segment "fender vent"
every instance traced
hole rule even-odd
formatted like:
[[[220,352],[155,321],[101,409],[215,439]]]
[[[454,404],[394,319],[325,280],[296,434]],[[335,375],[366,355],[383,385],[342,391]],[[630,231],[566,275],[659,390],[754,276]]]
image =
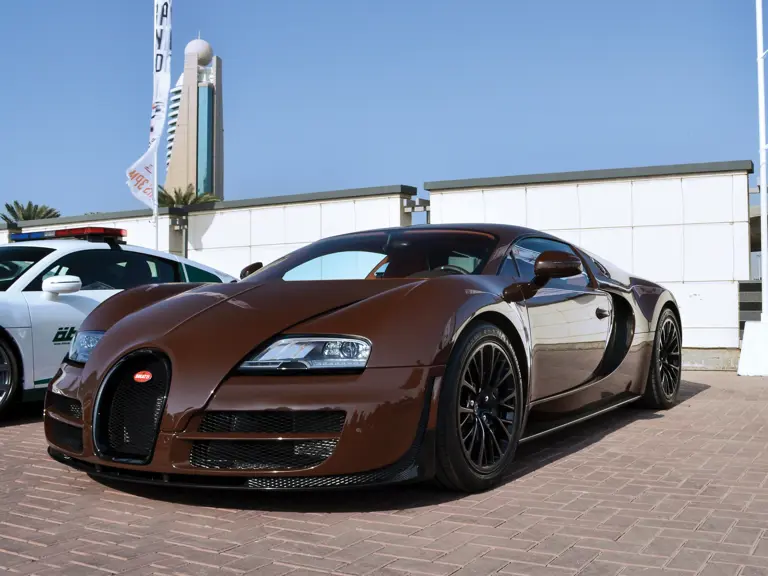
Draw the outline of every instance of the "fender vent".
[[[83,447],[82,428],[70,425],[48,416],[45,420],[45,430],[46,436],[49,442],[66,450],[75,453],[82,453]]]
[[[54,393],[47,393],[47,407],[52,410],[65,417],[81,421],[83,416],[81,403],[78,400]]]

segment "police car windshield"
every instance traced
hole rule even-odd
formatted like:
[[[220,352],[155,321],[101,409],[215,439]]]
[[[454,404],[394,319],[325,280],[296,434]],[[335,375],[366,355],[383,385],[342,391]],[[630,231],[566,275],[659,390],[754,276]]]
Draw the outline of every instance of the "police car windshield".
[[[47,248],[18,246],[14,245],[10,246],[0,246],[0,292],[5,291],[28,269],[53,251]]]

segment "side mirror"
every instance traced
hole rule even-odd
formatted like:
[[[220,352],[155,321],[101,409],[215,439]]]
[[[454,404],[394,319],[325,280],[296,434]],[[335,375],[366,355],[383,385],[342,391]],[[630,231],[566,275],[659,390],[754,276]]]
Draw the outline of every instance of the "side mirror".
[[[534,265],[534,274],[536,278],[545,279],[571,277],[582,273],[583,269],[581,260],[575,255],[570,253],[559,251],[544,251],[537,258]]]
[[[80,291],[82,287],[82,283],[80,278],[76,276],[64,275],[54,276],[44,279],[42,283],[42,291],[47,295],[55,297],[61,294],[65,294],[74,293]]]
[[[240,274],[240,279],[243,279],[248,276],[252,274],[263,267],[263,264],[260,262],[255,262],[243,268]]]

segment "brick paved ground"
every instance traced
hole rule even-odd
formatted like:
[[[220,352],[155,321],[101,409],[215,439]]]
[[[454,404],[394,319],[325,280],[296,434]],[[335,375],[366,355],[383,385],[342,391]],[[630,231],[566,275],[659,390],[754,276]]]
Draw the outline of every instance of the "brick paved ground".
[[[539,576],[624,576],[649,575],[756,576],[768,573],[768,381],[720,374],[688,373],[681,404],[665,414],[629,409],[522,449],[515,479],[491,493],[459,498],[420,487],[361,493],[280,496],[252,493],[239,495],[107,487],[46,458],[38,405],[30,413],[0,427],[0,569],[17,574],[250,574],[269,575],[337,574],[350,575],[381,574],[485,575],[495,573]]]

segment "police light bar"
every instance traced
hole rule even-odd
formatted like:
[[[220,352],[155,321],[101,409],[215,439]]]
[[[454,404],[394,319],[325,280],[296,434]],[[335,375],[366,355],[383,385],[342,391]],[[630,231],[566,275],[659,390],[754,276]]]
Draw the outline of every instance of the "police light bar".
[[[13,233],[9,235],[9,241],[14,242],[68,238],[81,238],[85,237],[92,238],[96,237],[101,238],[117,238],[121,239],[127,236],[127,232],[121,229],[100,227],[82,227],[80,228],[75,228],[23,233]]]

